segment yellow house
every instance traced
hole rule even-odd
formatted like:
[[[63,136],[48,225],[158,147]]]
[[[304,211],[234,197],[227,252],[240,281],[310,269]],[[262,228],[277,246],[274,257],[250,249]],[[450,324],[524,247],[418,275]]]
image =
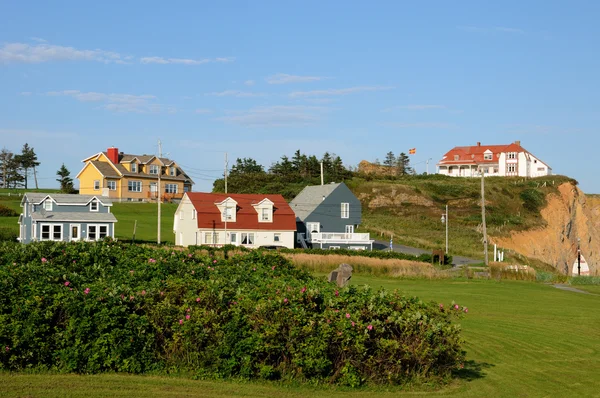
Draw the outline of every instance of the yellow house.
[[[101,195],[117,201],[157,201],[159,191],[161,199],[168,201],[182,198],[184,193],[190,191],[194,181],[172,160],[151,155],[136,155],[126,154],[113,147],[104,152],[98,153],[83,160],[85,165],[76,177],[79,181],[79,193],[87,195]]]

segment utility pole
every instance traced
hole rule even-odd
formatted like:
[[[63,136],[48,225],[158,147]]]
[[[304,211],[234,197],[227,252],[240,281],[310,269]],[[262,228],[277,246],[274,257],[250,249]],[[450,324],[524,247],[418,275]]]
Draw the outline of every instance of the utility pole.
[[[448,204],[446,204],[445,214],[446,214],[446,235],[446,254],[448,254],[448,233],[449,223],[448,208]]]
[[[225,192],[227,195],[228,191],[227,183],[228,167],[228,159],[227,152],[225,152],[225,161],[224,178],[224,182]]]
[[[484,257],[485,265],[487,266],[489,265],[488,254],[488,241],[486,225],[485,202],[485,186],[484,182],[485,174],[482,169],[480,169],[481,177],[481,198],[482,220],[483,243],[484,245]]]
[[[323,166],[323,162],[321,160],[320,165],[320,172],[321,182],[321,186],[325,185],[324,184]]]
[[[161,240],[161,184],[162,164],[159,165],[158,180],[157,195],[158,211],[157,234],[157,242],[160,246]],[[162,163],[161,159],[162,155],[162,148],[160,138],[158,141],[158,159],[160,163]]]
[[[432,158],[428,158],[426,161],[426,175],[429,175],[429,171],[428,164],[429,166],[429,161],[433,159]]]

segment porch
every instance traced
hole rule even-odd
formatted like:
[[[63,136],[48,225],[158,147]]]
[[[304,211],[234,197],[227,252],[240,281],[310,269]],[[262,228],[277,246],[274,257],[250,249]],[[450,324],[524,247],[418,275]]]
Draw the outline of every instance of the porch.
[[[301,243],[309,242],[313,248],[330,249],[334,249],[345,248],[359,250],[372,250],[372,246],[374,241],[370,239],[370,233],[349,233],[327,232],[322,232],[320,233],[314,232],[309,235],[308,239],[305,239],[304,234],[300,233],[299,238],[300,242],[304,248],[306,245]]]

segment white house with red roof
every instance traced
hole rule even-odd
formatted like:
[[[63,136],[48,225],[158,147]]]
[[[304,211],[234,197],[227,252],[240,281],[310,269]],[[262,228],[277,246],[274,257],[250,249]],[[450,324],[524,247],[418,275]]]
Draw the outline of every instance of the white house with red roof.
[[[187,192],[183,197],[175,213],[174,222],[175,244],[180,246],[199,245],[221,246],[229,244],[254,248],[262,246],[280,246],[294,249],[296,225],[296,215],[282,195],[238,194]]]
[[[505,145],[483,145],[479,142],[474,146],[464,146],[456,147],[447,152],[437,164],[438,174],[460,177],[474,177],[481,176],[481,171],[487,176],[504,176],[535,177],[551,175],[553,170],[545,163],[522,147],[519,140],[513,143]]]

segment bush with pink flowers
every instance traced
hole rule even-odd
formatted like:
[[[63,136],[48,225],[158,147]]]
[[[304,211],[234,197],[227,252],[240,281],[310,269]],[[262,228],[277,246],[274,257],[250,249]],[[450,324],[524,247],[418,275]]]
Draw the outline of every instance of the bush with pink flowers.
[[[351,286],[341,289],[294,267],[278,253],[248,252],[225,259],[198,255],[186,250],[176,251],[108,241],[96,243],[66,243],[2,244],[0,248],[0,345],[0,369],[15,370],[38,368],[66,372],[93,373],[111,371],[138,373],[180,371],[212,378],[232,377],[315,381],[354,386],[365,384],[403,384],[415,378],[446,380],[464,359],[459,327],[454,321],[468,310],[453,303],[444,306],[382,290]]]

